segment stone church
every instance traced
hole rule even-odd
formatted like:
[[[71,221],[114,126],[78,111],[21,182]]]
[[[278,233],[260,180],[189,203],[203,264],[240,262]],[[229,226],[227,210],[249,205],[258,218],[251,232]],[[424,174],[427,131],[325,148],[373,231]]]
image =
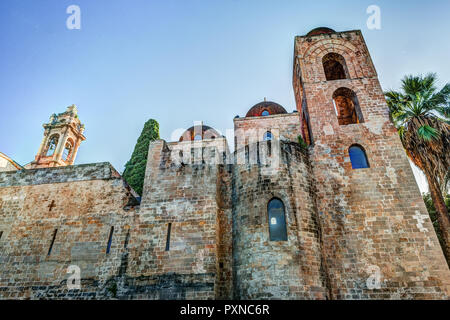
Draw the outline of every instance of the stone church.
[[[23,167],[0,153],[0,299],[344,299],[448,299],[450,292],[450,272],[396,130],[389,117],[388,108],[361,31],[337,32],[327,28],[319,28],[294,39],[293,84],[297,108],[292,114],[276,102],[264,101],[251,108],[244,116],[234,118],[235,134],[234,151],[230,152],[226,139],[211,127],[198,123],[173,142],[158,140],[150,144],[142,197],[138,196],[115,169],[108,163],[74,165],[77,152],[85,137],[76,107],[72,106],[62,113],[53,115],[45,126],[44,137],[34,161]]]

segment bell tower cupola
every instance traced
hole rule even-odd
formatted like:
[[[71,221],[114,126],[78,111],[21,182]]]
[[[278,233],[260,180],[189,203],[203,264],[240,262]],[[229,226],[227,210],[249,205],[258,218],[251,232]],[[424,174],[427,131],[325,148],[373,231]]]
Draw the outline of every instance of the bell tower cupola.
[[[45,130],[43,139],[35,159],[31,164],[31,168],[57,167],[62,166],[73,165],[81,142],[85,140],[84,131],[84,126],[80,121],[78,117],[78,111],[76,105],[70,105],[65,112],[51,115],[48,123],[42,124]]]

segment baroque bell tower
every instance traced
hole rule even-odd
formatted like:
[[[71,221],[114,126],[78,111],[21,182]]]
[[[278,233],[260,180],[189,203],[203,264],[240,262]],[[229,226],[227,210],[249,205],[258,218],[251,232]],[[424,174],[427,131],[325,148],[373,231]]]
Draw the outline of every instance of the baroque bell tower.
[[[32,169],[36,168],[55,167],[73,165],[81,142],[85,140],[84,131],[84,125],[79,121],[77,107],[74,105],[69,106],[65,112],[58,114],[52,114],[48,123],[43,124],[44,130],[44,136],[34,161],[29,165]]]

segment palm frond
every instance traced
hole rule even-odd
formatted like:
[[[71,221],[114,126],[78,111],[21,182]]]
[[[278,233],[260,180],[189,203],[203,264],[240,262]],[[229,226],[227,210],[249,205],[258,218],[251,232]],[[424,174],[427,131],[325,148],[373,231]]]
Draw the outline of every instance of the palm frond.
[[[438,115],[437,114],[437,118],[441,120],[442,121],[448,122],[450,119],[450,105],[447,106],[437,107],[436,110],[435,110]]]
[[[436,91],[437,74],[433,73],[429,73],[424,76],[420,75],[416,76],[410,75],[405,76],[402,80],[402,88],[406,94],[410,94],[414,95],[418,92],[429,91]]]
[[[392,119],[398,131],[400,138],[408,156],[428,177],[433,177],[439,181],[443,181],[449,170],[450,164],[450,84],[446,84],[439,92],[436,87],[437,77],[435,73],[430,73],[424,76],[420,75],[419,76],[407,75],[402,80],[402,87],[400,91],[391,90],[384,93],[387,101]]]
[[[401,140],[403,141],[405,136],[405,128],[406,127],[402,126],[398,128],[398,132]]]
[[[423,89],[429,91],[436,91],[437,74],[435,73],[427,73],[421,80],[421,84]]]
[[[439,131],[432,127],[428,125],[423,125],[425,126],[421,126],[418,130],[418,136],[424,140],[426,141],[430,141],[434,139],[434,140],[438,140],[440,135]]]

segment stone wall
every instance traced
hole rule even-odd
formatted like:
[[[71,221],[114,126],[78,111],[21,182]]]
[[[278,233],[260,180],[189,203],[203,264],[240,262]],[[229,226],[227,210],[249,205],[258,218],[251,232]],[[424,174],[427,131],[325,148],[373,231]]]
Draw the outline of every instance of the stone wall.
[[[273,148],[271,157],[280,156],[279,165],[273,166],[260,164],[236,165],[233,171],[232,193],[233,199],[233,261],[234,283],[234,298],[239,299],[325,299],[326,295],[324,275],[321,271],[321,257],[317,213],[314,208],[312,188],[312,177],[307,154],[295,143],[282,142],[279,148]],[[278,198],[284,202],[288,236],[288,241],[270,241],[267,205],[272,198]],[[260,142],[257,147],[259,156],[268,152],[267,144],[274,142]]]
[[[138,202],[135,193],[108,163],[103,163],[0,173],[0,299],[107,299],[449,299],[450,273],[397,133],[389,118],[388,109],[372,62],[360,31],[296,37],[293,77],[298,113],[235,119],[236,152],[230,155],[225,138],[168,143],[158,140],[150,143],[142,201]],[[343,86],[356,93],[363,120],[356,124],[339,125],[332,98],[335,91]],[[287,241],[270,241],[267,205],[274,197],[284,202],[287,225]],[[329,52],[336,52],[346,60],[348,79],[326,81],[321,59]],[[354,143],[363,146],[371,168],[356,170],[352,168],[348,150]],[[67,290],[68,266],[80,268],[81,290]],[[307,126],[312,144],[307,150],[297,143],[297,138]],[[273,141],[262,141],[266,131],[273,132]]]
[[[3,234],[0,240],[0,298],[51,298],[77,296],[83,298],[109,296],[104,287],[108,280],[116,276],[120,269],[124,240],[133,220],[134,209],[129,206],[137,204],[134,193],[107,162],[98,164],[0,173],[0,230]],[[68,292],[66,284],[67,273],[69,265],[75,265],[80,268],[82,281],[82,290]],[[106,251],[111,226],[114,226],[113,240],[108,255]]]
[[[137,238],[136,249],[130,255],[131,260],[139,260],[140,263],[130,266],[129,271],[133,276],[150,275],[172,275],[189,278],[194,275],[203,277],[204,290],[191,292],[184,298],[199,299],[228,298],[230,294],[231,266],[230,207],[228,191],[229,174],[225,165],[209,162],[211,158],[222,154],[225,139],[218,138],[214,140],[203,140],[201,144],[193,141],[168,144],[162,140],[151,143],[142,202],[136,228],[141,236]],[[189,157],[192,149],[193,159],[185,159],[179,154],[180,150]],[[169,223],[170,225],[170,241],[168,241]]]
[[[259,141],[264,141],[264,136],[266,132],[270,132],[274,140],[290,141],[294,142],[298,142],[298,137],[301,133],[300,117],[298,113],[294,113],[290,114],[280,114],[258,117],[234,118],[235,150],[243,151],[238,153],[234,163],[240,164],[244,164],[245,161],[254,163],[256,154],[256,150],[247,150],[250,154],[251,159],[243,159],[244,155],[245,147],[250,148],[256,147],[256,143]]]
[[[310,37],[297,37],[295,43],[294,87],[296,92],[299,112],[308,115],[314,144],[311,148],[311,161],[316,182],[317,207],[321,218],[325,265],[330,281],[330,298],[335,299],[399,299],[412,298],[416,299],[447,298],[449,291],[450,273],[396,130],[390,120],[387,105],[367,48],[359,30],[341,33],[326,34]],[[363,123],[339,126],[332,99],[334,90],[342,87],[350,88],[356,93],[364,119]],[[350,79],[326,81],[321,57],[330,52],[336,52],[346,59]],[[362,146],[366,151],[370,168],[353,170],[347,149],[354,144]],[[380,288],[368,288],[367,279],[380,276]]]
[[[7,299],[207,299],[230,297],[231,257],[230,215],[231,211],[226,187],[228,171],[201,165],[188,166],[183,174],[175,169],[174,176],[179,176],[176,183],[171,182],[171,170],[163,171],[159,186],[153,184],[163,192],[152,191],[152,204],[144,197],[142,210],[138,205],[134,192],[108,163],[30,170],[0,174],[0,264],[0,298]],[[81,272],[81,290],[68,290],[67,283],[69,266],[78,266]],[[168,219],[173,223],[170,251],[165,252]],[[183,195],[173,193],[168,189],[178,184],[187,192]],[[148,163],[152,173],[161,163],[161,157]],[[109,252],[106,251],[112,226],[114,230]],[[157,142],[149,156],[162,155],[155,150]],[[170,216],[154,212],[168,209]],[[179,204],[185,196],[190,201]],[[189,180],[197,187],[190,188]]]

